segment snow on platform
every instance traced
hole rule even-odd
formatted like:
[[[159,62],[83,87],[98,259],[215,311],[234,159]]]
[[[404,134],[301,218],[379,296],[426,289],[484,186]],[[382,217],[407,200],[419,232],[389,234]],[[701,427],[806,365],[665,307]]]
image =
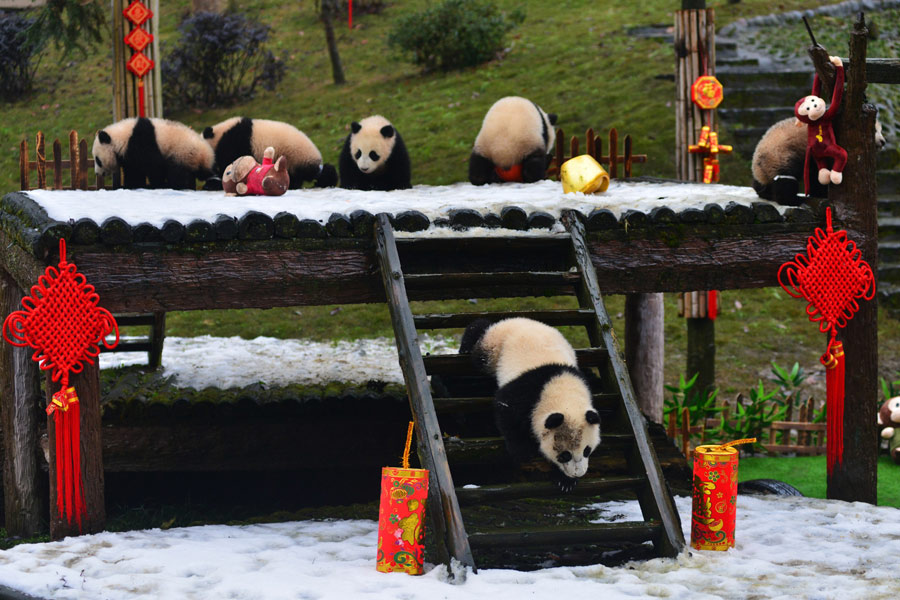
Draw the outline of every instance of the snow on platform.
[[[543,211],[557,218],[563,209],[575,209],[586,215],[595,209],[608,209],[618,216],[627,209],[648,213],[657,206],[666,206],[677,212],[690,208],[702,208],[711,202],[725,207],[730,202],[746,205],[761,201],[752,188],[736,186],[613,180],[606,192],[599,194],[563,193],[561,183],[549,179],[531,184],[493,184],[482,186],[460,183],[444,186],[416,186],[411,189],[386,192],[350,190],[338,188],[289,190],[284,196],[271,197],[259,196],[227,197],[221,192],[162,190],[31,190],[26,193],[47,211],[51,219],[59,221],[88,218],[99,224],[114,215],[133,225],[145,222],[160,228],[169,218],[185,224],[197,219],[212,222],[221,214],[239,218],[249,211],[258,211],[273,217],[282,211],[325,224],[333,213],[348,215],[360,209],[375,215],[383,212],[395,215],[411,210],[420,211],[431,221],[447,217],[452,209],[472,209],[484,215],[490,213],[500,214],[504,207],[515,206],[528,212]]]
[[[551,568],[529,572],[482,568],[477,574],[467,572],[452,585],[443,566],[429,566],[425,576],[377,573],[375,566],[377,522],[366,520],[307,521],[245,526],[209,526],[88,535],[49,543],[21,545],[0,553],[0,584],[37,596],[62,600],[204,599],[269,600],[435,600],[519,600],[523,598],[572,600],[658,598],[678,600],[751,599],[891,600],[900,596],[897,559],[900,554],[900,509],[817,499],[742,496],[738,499],[736,548],[726,552],[684,550],[677,558],[634,562],[618,567],[595,566]],[[606,520],[633,519],[640,515],[636,501],[598,504]],[[675,502],[689,538],[691,498],[679,497]]]

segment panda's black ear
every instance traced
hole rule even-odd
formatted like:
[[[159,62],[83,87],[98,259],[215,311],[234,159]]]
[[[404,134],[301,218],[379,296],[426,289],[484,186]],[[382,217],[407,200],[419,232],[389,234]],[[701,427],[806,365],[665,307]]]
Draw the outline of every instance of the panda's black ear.
[[[351,123],[351,129],[352,133],[356,134],[357,133],[361,130],[361,124],[355,121]]]
[[[557,114],[553,113],[551,113],[547,115],[550,123],[555,126],[557,122],[558,118]]]
[[[553,429],[559,427],[563,423],[564,419],[564,415],[561,413],[551,413],[546,419],[544,425],[546,429]]]
[[[593,410],[588,410],[585,415],[586,420],[588,424],[596,424],[600,422],[600,418],[598,413]]]
[[[213,127],[209,126],[204,129],[202,134],[205,139],[210,139],[214,137]]]
[[[381,128],[380,132],[384,138],[390,138],[394,136],[394,128],[390,125],[386,125]]]
[[[100,142],[104,144],[108,144],[112,141],[110,135],[103,130],[98,131],[98,138]]]

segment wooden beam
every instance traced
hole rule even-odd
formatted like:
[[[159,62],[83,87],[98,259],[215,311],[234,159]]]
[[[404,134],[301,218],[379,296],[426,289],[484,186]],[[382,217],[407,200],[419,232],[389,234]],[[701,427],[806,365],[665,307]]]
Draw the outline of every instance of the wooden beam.
[[[650,294],[627,294],[625,302],[625,357],[628,367],[638,406],[646,417],[658,423],[663,422],[664,383],[663,378],[664,356],[664,309],[663,294],[658,293]]]
[[[39,367],[31,358],[34,350],[19,347],[3,342],[0,351],[0,372],[4,375],[0,379],[2,399],[0,403],[0,427],[3,433],[3,487],[6,531],[8,536],[29,537],[47,530],[47,480],[40,467],[39,430],[42,418]],[[21,300],[26,294],[5,270],[0,277],[0,298],[4,316],[22,308]]]
[[[896,84],[900,83],[900,59],[896,58],[869,58],[865,61],[866,73],[866,79],[868,83],[881,84]],[[841,58],[845,65],[845,74],[849,75],[849,68],[846,68],[850,61],[850,58]]]
[[[843,341],[845,354],[845,382],[843,459],[828,477],[827,498],[876,503],[878,439],[876,429],[877,400],[878,396],[877,303],[873,301],[860,301],[859,311],[838,336]],[[876,167],[874,137],[875,108],[863,100],[867,83],[865,65],[868,31],[861,16],[850,36],[850,59],[843,110],[836,119],[834,127],[837,141],[847,152],[849,157],[845,170],[842,184],[829,186],[829,196],[841,225],[857,233],[849,236],[862,252],[862,256],[874,269],[878,264],[877,229],[877,190],[875,178]]]

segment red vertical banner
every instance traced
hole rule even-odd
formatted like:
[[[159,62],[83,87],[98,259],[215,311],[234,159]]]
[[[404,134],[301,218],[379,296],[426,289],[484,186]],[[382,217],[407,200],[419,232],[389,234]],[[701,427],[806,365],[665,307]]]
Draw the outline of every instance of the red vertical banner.
[[[143,54],[143,50],[153,39],[153,35],[145,31],[141,26],[153,16],[153,12],[138,0],[134,0],[123,12],[126,19],[135,26],[124,38],[124,43],[134,50],[132,57],[127,61],[126,66],[138,79],[138,95],[139,117],[146,117],[145,102],[145,94],[143,78],[155,66],[154,61]]]

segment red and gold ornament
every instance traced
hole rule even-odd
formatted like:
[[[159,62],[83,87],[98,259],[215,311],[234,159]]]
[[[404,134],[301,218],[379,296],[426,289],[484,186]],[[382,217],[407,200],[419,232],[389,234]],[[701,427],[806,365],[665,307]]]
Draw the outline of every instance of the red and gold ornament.
[[[80,413],[78,397],[74,388],[69,386],[69,374],[83,371],[84,362],[93,364],[93,359],[99,355],[101,342],[107,349],[115,347],[119,340],[117,322],[108,311],[98,306],[99,296],[73,263],[67,262],[65,240],[61,239],[59,245],[60,263],[56,266],[48,266],[31,290],[31,295],[21,299],[24,310],[12,312],[3,323],[3,336],[10,344],[21,347],[28,346],[35,349],[32,357],[42,370],[50,370],[52,381],[61,383],[61,389],[53,395],[46,412],[54,418],[55,431],[57,508],[60,519],[65,517],[70,524],[75,518],[80,530],[85,510],[81,477],[80,442]],[[106,341],[106,336],[116,334],[112,343]]]
[[[777,275],[781,286],[791,297],[807,299],[806,311],[810,321],[818,323],[821,332],[830,334],[826,349],[819,361],[826,367],[827,462],[828,474],[832,473],[834,465],[842,463],[843,449],[843,416],[845,388],[844,377],[844,355],[842,343],[836,339],[838,328],[843,328],[859,309],[858,299],[873,300],[875,293],[875,278],[870,265],[861,258],[862,252],[848,237],[845,230],[833,231],[831,207],[826,210],[826,232],[819,227],[807,241],[807,255],[797,254],[793,260],[782,265]]]
[[[142,25],[153,16],[153,12],[138,0],[134,0],[131,4],[123,10],[123,16],[136,26],[124,37],[124,43],[134,50],[132,57],[126,62],[126,66],[138,79],[138,92],[139,114],[140,118],[146,116],[144,83],[143,78],[155,66],[154,61],[143,54],[143,50],[153,41],[153,35],[143,30]]]

